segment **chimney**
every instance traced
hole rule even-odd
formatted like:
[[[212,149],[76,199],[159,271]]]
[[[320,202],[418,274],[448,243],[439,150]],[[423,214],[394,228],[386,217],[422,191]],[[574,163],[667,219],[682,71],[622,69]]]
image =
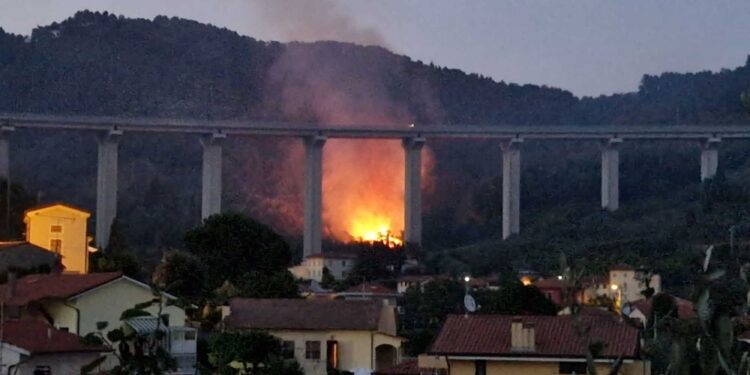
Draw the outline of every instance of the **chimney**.
[[[533,322],[524,322],[522,317],[513,317],[511,324],[511,351],[535,351],[535,326]]]
[[[6,297],[9,298],[15,296],[16,292],[16,273],[12,272],[9,272],[7,276],[7,288],[6,293],[7,293]]]

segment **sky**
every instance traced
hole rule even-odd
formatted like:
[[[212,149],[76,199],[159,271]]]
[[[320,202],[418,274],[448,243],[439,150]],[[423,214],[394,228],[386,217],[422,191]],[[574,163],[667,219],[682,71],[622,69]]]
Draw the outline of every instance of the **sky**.
[[[499,81],[540,84],[567,89],[580,96],[592,96],[637,90],[642,75],[666,72],[688,72],[736,67],[744,64],[750,49],[748,22],[750,18],[750,0],[381,0],[52,0],[0,0],[0,27],[9,32],[28,35],[34,27],[65,19],[82,9],[106,11],[129,17],[152,18],[157,15],[176,16],[227,28],[258,39],[285,41],[338,40],[380,45],[414,59],[485,75]]]

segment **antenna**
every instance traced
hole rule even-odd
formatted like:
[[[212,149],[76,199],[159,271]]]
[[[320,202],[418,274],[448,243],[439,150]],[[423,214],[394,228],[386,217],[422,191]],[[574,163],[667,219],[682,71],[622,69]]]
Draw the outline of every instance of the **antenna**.
[[[469,294],[467,293],[464,298],[464,306],[467,312],[467,314],[476,312],[477,308],[476,302],[474,298]]]

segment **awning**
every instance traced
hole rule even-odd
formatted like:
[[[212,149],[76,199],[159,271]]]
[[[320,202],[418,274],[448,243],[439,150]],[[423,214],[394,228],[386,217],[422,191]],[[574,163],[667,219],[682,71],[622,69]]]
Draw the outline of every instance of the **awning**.
[[[131,318],[126,320],[125,323],[135,331],[137,335],[145,334],[149,334],[155,332],[158,326],[160,331],[167,332],[168,328],[163,322],[159,323],[156,317],[146,316],[138,317]]]

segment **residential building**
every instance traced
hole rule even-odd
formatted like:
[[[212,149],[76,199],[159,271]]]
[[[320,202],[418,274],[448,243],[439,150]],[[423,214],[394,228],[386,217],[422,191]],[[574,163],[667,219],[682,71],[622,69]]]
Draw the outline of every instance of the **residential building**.
[[[448,375],[447,369],[425,368],[420,368],[418,364],[418,359],[408,359],[392,367],[380,370],[376,372],[376,375]]]
[[[641,299],[629,302],[623,305],[622,311],[624,315],[640,322],[645,326],[651,316],[652,308],[652,301],[656,295],[649,299]],[[677,297],[671,296],[674,300],[676,305],[676,310],[670,313],[674,316],[680,319],[690,319],[694,317],[695,313],[693,304],[691,301]]]
[[[151,335],[158,330],[163,333],[164,338],[160,345],[176,360],[177,369],[169,372],[170,375],[191,375],[196,374],[197,354],[197,329],[183,326],[166,326],[154,316],[141,316],[127,319],[123,324],[126,335],[133,334],[137,336],[144,336]]]
[[[82,343],[80,337],[74,334],[58,330],[40,321],[22,321],[18,320],[2,322],[2,337],[0,345],[1,358],[0,375],[73,374],[81,373],[81,367],[91,363],[110,349],[100,346],[87,346]]]
[[[46,323],[60,330],[83,336],[93,332],[100,332],[99,325],[105,325],[104,333],[131,323],[129,319],[124,322],[120,320],[122,312],[132,308],[137,304],[153,300],[154,296],[150,286],[116,272],[109,273],[28,275],[17,280],[10,279],[7,283],[0,285],[0,301],[4,307],[4,318],[12,320],[34,320]],[[168,333],[177,332],[175,337],[182,337],[182,332],[191,331],[185,327],[186,319],[184,310],[176,306],[167,304],[167,300],[175,300],[174,296],[164,293],[163,298],[165,302],[161,311]],[[173,353],[183,357],[191,356],[194,364],[196,352],[185,353],[186,345],[179,344],[180,352]],[[159,306],[151,306],[145,310],[155,316],[159,313]],[[178,374],[194,374],[194,369],[189,369],[193,372],[183,371]],[[185,359],[186,364],[192,359]]]
[[[644,297],[641,292],[647,288],[646,281],[649,280],[649,286],[654,289],[655,294],[661,292],[661,279],[659,274],[649,274],[645,269],[638,269],[626,264],[621,264],[610,268],[609,274],[610,296],[614,299],[623,303],[638,300]]]
[[[298,361],[307,375],[325,375],[329,369],[349,371],[357,369],[372,369],[376,370],[393,366],[400,361],[402,339],[396,335],[396,318],[394,308],[379,301],[354,300],[296,299],[246,299],[239,298],[231,300],[229,314],[225,321],[226,327],[230,329],[257,329],[266,330],[283,341],[285,355]]]
[[[356,263],[357,255],[353,253],[339,252],[325,252],[311,255],[305,258],[301,264],[290,268],[289,270],[295,277],[307,280],[313,280],[321,282],[325,267],[336,280],[342,280],[347,277]]]
[[[0,242],[0,274],[7,274],[8,272],[29,271],[61,273],[63,269],[60,255],[46,249],[24,241],[11,241],[9,242]]]
[[[65,272],[76,273],[88,273],[89,239],[87,235],[87,223],[90,213],[72,206],[59,203],[55,203],[34,208],[26,211],[24,217],[24,222],[26,226],[26,241],[40,247],[61,255]]]
[[[406,292],[409,288],[414,287],[424,288],[424,284],[425,285],[439,278],[443,278],[441,276],[425,275],[408,275],[399,277],[396,281],[397,283],[397,293],[402,294]]]
[[[612,363],[622,356],[623,365],[619,373],[625,375],[650,375],[650,363],[641,358],[639,329],[607,317],[581,316],[576,318],[569,316],[553,316],[449,315],[427,354],[419,357],[419,368],[434,368],[441,364],[450,371],[450,375],[553,374],[586,374],[586,357],[590,342],[601,342],[603,346],[602,353],[594,360],[598,373],[607,373]],[[584,335],[580,333],[582,329],[588,330]]]
[[[372,283],[366,282],[361,284],[353,286],[342,292],[337,293],[335,298],[347,300],[375,300],[382,301],[388,305],[392,306],[396,306],[398,299],[401,295],[394,290],[387,287],[379,283]]]

